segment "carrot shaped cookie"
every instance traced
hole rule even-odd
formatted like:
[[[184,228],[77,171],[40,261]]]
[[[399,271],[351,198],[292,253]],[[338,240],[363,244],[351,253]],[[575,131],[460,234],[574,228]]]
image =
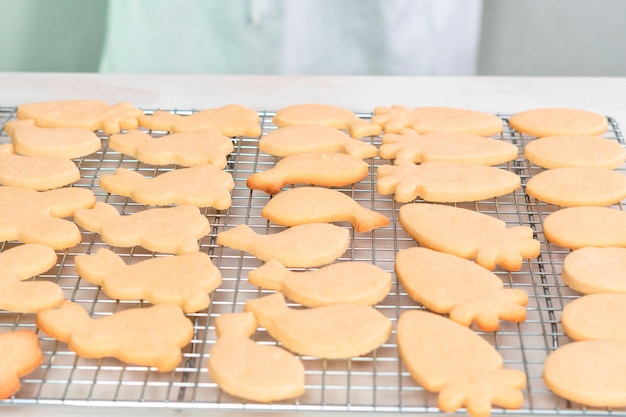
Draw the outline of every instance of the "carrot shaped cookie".
[[[198,251],[199,247],[198,240],[206,235],[210,230],[210,225],[208,219],[202,215],[197,207],[191,206],[181,206],[151,209],[122,217],[115,207],[102,202],[97,202],[93,209],[80,209],[75,212],[74,217],[77,224],[85,229],[95,233],[99,233],[104,241],[112,246],[129,247],[138,245],[152,251],[179,254]]]
[[[0,334],[0,399],[4,399],[8,398],[19,390],[21,385],[20,378],[30,373],[40,366],[43,361],[43,355],[37,335],[34,332],[26,330],[15,330],[11,332]]]
[[[282,159],[273,167],[265,171],[252,174],[247,180],[247,186],[252,189],[264,191],[269,194],[277,194],[286,184],[308,184],[329,187],[338,187],[352,184],[366,177],[368,173],[368,164],[362,160],[347,154],[327,152],[315,152],[290,155]]]
[[[277,346],[259,344],[250,339],[257,327],[257,322],[252,313],[234,313],[222,315],[216,319],[216,330],[218,339],[211,349],[208,364],[209,374],[219,387],[229,394],[248,400],[260,402],[278,401],[296,397],[303,394],[305,390],[305,370],[303,364],[296,356]]]
[[[248,252],[261,260],[266,261],[273,259],[288,267],[315,267],[331,263],[345,252],[349,244],[349,233],[348,229],[330,224],[322,223],[311,223],[292,227],[277,233],[266,235],[257,234],[249,226],[242,224],[228,230],[219,233],[217,237],[217,243],[233,249]]]
[[[114,357],[124,362],[145,366],[155,366],[159,372],[173,371],[182,359],[181,349],[189,343],[193,336],[193,325],[178,306],[167,304],[124,310],[103,318],[92,319],[82,307],[70,301],[64,301],[58,308],[41,310],[37,313],[36,322],[40,329],[52,337],[67,344],[70,349],[80,356],[92,358]]]
[[[490,416],[492,405],[510,409],[520,408],[523,403],[522,390],[526,383],[525,374],[519,370],[503,368],[503,358],[487,341],[469,328],[434,313],[417,310],[403,312],[398,321],[397,332],[397,340],[400,357],[414,380],[428,391],[439,393],[438,406],[443,412],[452,412],[465,406],[469,415],[475,417]]]
[[[389,224],[389,219],[382,214],[365,208],[352,198],[339,191],[322,187],[298,187],[277,193],[262,209],[262,216],[280,225],[287,226],[292,226],[309,223],[324,222],[346,221],[351,222],[358,232],[366,232]]]
[[[112,298],[122,300],[146,300],[154,304],[170,303],[178,305],[187,313],[193,313],[207,308],[210,303],[209,294],[220,285],[222,279],[220,271],[212,262],[209,256],[202,252],[192,252],[178,256],[164,256],[152,258],[130,265],[126,264],[118,255],[107,249],[101,249],[94,255],[76,255],[75,260],[75,267],[80,277],[93,284],[102,286],[103,291]]]
[[[289,299],[309,307],[316,307],[330,304],[347,303],[357,303],[367,305],[374,305],[386,297],[390,291],[392,283],[391,274],[374,265],[360,261],[334,263],[320,269],[303,272],[297,272],[291,271],[276,260],[270,260],[258,269],[251,271],[248,275],[249,282],[262,288],[280,291]]]
[[[264,297],[247,301],[243,310],[252,312],[261,326],[267,329],[270,335],[291,351],[298,354],[330,359],[349,358],[367,354],[382,345],[389,337],[391,330],[391,321],[381,313],[372,307],[350,303],[336,304],[310,309],[297,309],[288,307],[284,297],[280,292]]]
[[[516,322],[524,321],[526,317],[525,307],[528,302],[528,295],[524,290],[505,289],[500,278],[488,270],[470,261],[457,256],[420,247],[400,250],[396,256],[395,268],[398,278],[407,291],[409,296],[436,313],[449,314],[450,319],[467,326],[475,322],[482,331],[495,331],[499,328],[499,319]]]
[[[399,215],[400,222],[405,231],[422,246],[435,250],[452,254],[470,260],[474,259],[476,263],[490,270],[499,265],[506,269],[515,271],[521,269],[523,258],[533,258],[539,255],[541,243],[533,238],[533,230],[526,226],[507,227],[504,221],[485,214],[466,209],[443,205],[437,205],[420,203],[402,205]]]
[[[137,172],[122,168],[118,168],[113,175],[104,175],[100,177],[100,186],[111,193],[129,197],[140,204],[162,206],[175,204],[180,205],[191,205],[199,207],[211,207],[221,210],[229,208],[231,204],[231,192],[234,187],[232,175],[211,164],[203,164],[188,168],[183,168],[167,172],[152,178],[147,178]]]
[[[57,256],[53,249],[45,245],[39,244],[26,244],[9,249],[0,253],[0,309],[23,313],[34,313],[41,309],[53,307],[59,305],[64,299],[63,290],[54,282],[40,280],[24,281],[49,270],[57,263]]]
[[[377,192],[385,195],[394,194],[394,200],[401,202],[410,202],[419,197],[426,201],[435,202],[463,202],[480,200],[496,197],[513,192],[520,186],[521,181],[519,176],[506,170],[484,165],[458,162],[431,161],[416,165],[407,160],[397,161],[397,165],[380,165],[377,174]]]

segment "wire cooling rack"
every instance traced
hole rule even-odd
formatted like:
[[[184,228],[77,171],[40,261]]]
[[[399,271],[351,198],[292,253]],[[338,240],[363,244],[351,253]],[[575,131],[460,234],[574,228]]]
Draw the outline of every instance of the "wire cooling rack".
[[[370,262],[393,274],[395,283],[389,295],[375,307],[392,321],[394,329],[388,341],[371,354],[347,360],[322,360],[312,357],[302,357],[306,370],[306,393],[296,399],[268,404],[246,402],[222,392],[209,376],[206,363],[215,340],[215,318],[222,314],[242,311],[246,301],[269,293],[247,283],[247,274],[262,263],[251,255],[216,245],[217,233],[243,223],[262,235],[285,229],[266,221],[259,213],[271,196],[246,188],[246,179],[250,174],[268,169],[277,162],[275,157],[259,152],[257,138],[238,137],[226,168],[235,180],[231,208],[223,211],[205,208],[204,213],[212,226],[209,234],[200,240],[200,250],[208,254],[222,273],[223,283],[212,294],[209,309],[188,315],[194,326],[194,340],[183,350],[183,360],[173,372],[161,373],[147,367],[125,364],[115,359],[84,359],[68,350],[67,346],[38,331],[44,356],[43,365],[23,379],[20,391],[0,405],[78,405],[191,408],[227,410],[416,412],[438,414],[436,395],[427,392],[412,380],[399,358],[395,335],[395,325],[402,312],[421,307],[409,298],[393,273],[395,254],[401,249],[417,246],[398,223],[399,204],[375,191],[375,175],[378,165],[390,163],[377,157],[369,159],[369,175],[357,184],[339,189],[366,207],[384,214],[390,219],[390,225],[367,233],[358,233],[347,223],[336,223],[351,231],[350,247],[339,260],[357,260]],[[542,382],[543,363],[550,352],[569,341],[559,323],[564,305],[580,295],[562,283],[560,275],[563,259],[568,251],[546,242],[542,232],[542,219],[558,207],[536,201],[524,193],[525,181],[540,170],[523,158],[523,147],[529,138],[510,129],[507,115],[500,115],[504,129],[498,139],[518,145],[519,153],[515,160],[501,167],[522,177],[522,187],[515,192],[498,198],[458,205],[504,220],[508,226],[526,225],[532,228],[541,244],[541,254],[535,259],[527,260],[520,271],[495,270],[507,287],[525,290],[529,296],[527,320],[520,324],[502,322],[499,330],[493,333],[477,332],[495,347],[505,359],[505,367],[523,371],[528,378],[521,410],[492,409],[494,414],[626,415],[626,410],[593,409],[566,401],[552,394]],[[53,281],[62,287],[66,298],[80,304],[95,318],[112,314],[120,310],[145,305],[143,301],[117,301],[106,296],[99,287],[81,280],[74,269],[74,257],[79,254],[93,254],[100,248],[110,248],[97,234],[82,231],[82,243],[66,251],[58,252],[60,262],[50,271],[34,279]],[[156,176],[177,166],[151,166],[108,149],[108,138],[103,135],[101,151],[75,161],[81,172],[81,179],[72,186],[92,189],[99,200],[115,206],[122,215],[147,209],[126,198],[109,194],[99,187],[99,177],[121,167],[139,171],[146,176]],[[37,331],[34,315],[0,311],[0,333],[22,328]],[[111,248],[130,263],[160,255],[136,247],[129,249]],[[609,118],[609,130],[605,136],[625,144],[617,122]],[[272,123],[273,112],[259,112],[264,135],[276,127]],[[15,107],[0,107],[0,127],[15,116]],[[253,337],[256,342],[264,344],[277,343],[260,327]],[[380,136],[365,139],[378,147],[381,143]],[[190,115],[193,110],[171,110],[177,114]],[[5,250],[18,243],[5,242],[0,249]],[[9,142],[6,132],[1,132],[0,141]],[[168,132],[150,132],[157,137]],[[367,120],[372,114],[359,114]]]

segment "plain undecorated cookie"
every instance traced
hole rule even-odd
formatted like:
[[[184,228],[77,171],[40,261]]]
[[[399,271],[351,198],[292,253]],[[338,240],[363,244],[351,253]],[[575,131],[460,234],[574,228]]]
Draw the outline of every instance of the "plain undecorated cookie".
[[[531,136],[539,137],[563,135],[600,135],[607,131],[608,127],[608,121],[605,116],[585,110],[565,108],[539,108],[520,112],[512,115],[509,120],[509,124],[513,129]]]
[[[575,290],[584,294],[603,293],[626,293],[626,248],[616,247],[582,247],[571,252],[564,258],[561,277],[564,283]]]
[[[561,318],[561,323],[564,330],[567,335],[574,340],[594,340],[598,339],[609,340],[618,340],[626,343],[626,328],[624,325],[624,317],[626,317],[626,294],[598,293],[594,294],[586,295],[571,301],[564,307]]]
[[[571,166],[593,166],[611,169],[620,167],[626,159],[626,148],[616,141],[599,136],[575,135],[562,135],[558,136],[548,136],[530,141],[524,147],[524,155],[531,163],[547,169]]]
[[[21,386],[20,378],[30,373],[40,366],[43,361],[43,356],[38,337],[34,332],[26,330],[15,330],[10,332],[0,334],[0,399],[6,399],[18,392]]]

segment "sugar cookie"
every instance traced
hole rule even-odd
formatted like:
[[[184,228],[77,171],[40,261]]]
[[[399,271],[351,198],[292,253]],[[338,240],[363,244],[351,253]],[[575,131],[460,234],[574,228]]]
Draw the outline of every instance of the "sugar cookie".
[[[608,247],[606,246],[626,247],[626,212],[606,207],[590,207],[571,207],[558,210],[545,217],[543,227],[543,233],[547,240],[564,248],[577,249],[585,246]]]
[[[54,307],[60,304],[64,299],[63,291],[57,284],[49,281],[39,280],[24,281],[50,270],[58,261],[55,251],[46,245],[38,244],[27,244],[14,247],[0,253],[0,309],[22,313],[34,313],[41,309]]]
[[[419,107],[411,110],[401,105],[394,105],[390,108],[384,107],[375,108],[372,122],[381,126],[386,133],[398,133],[404,128],[409,128],[421,133],[440,131],[453,132],[461,132],[485,136],[495,135],[502,131],[502,120],[495,115],[476,111],[449,107]]]
[[[111,298],[122,300],[146,300],[153,304],[162,304],[167,303],[179,305],[185,313],[193,313],[207,308],[210,303],[209,294],[222,283],[222,277],[220,271],[212,262],[208,254],[200,252],[192,252],[176,256],[165,256],[152,258],[130,265],[126,264],[118,255],[107,249],[99,249],[95,255],[76,255],[75,260],[75,268],[80,277],[93,284],[101,286],[104,292]]]
[[[624,317],[626,317],[626,294],[597,293],[583,296],[577,299],[570,301],[563,309],[561,320],[562,327],[567,335],[574,340],[592,340],[596,339],[615,340],[626,342],[626,328],[624,328]]]
[[[78,225],[94,233],[99,233],[104,241],[112,246],[125,247],[130,247],[138,245],[152,251],[171,253],[178,255],[199,250],[198,240],[209,233],[211,227],[207,218],[201,214],[199,208],[192,206],[181,206],[151,209],[126,216],[121,216],[115,207],[102,202],[97,202],[93,209],[80,209],[75,212],[74,219]]]
[[[193,338],[193,325],[178,306],[170,304],[163,304],[147,307],[124,310],[99,318],[91,318],[81,306],[71,301],[64,301],[59,307],[38,311],[36,318],[36,324],[43,332],[56,339],[67,344],[70,349],[80,356],[88,358],[114,357],[124,362],[145,366],[155,366],[159,372],[173,371],[182,359],[181,348],[185,347]]]
[[[316,124],[333,127],[339,129],[347,130],[352,138],[359,138],[378,135],[381,131],[380,126],[360,118],[353,112],[336,106],[321,104],[309,103],[311,104],[300,104],[288,106],[278,110],[273,118],[273,123],[279,127],[284,127],[298,125],[307,125]]]
[[[71,187],[39,192],[26,188],[5,186],[0,188],[0,210],[2,214],[0,218],[0,241],[7,241],[16,240],[26,243],[38,243],[45,244],[56,250],[66,249],[79,244],[82,238],[79,228],[72,222],[61,218],[72,216],[77,209],[93,207],[96,201],[93,191],[85,188]]]
[[[531,163],[547,169],[571,166],[593,166],[611,169],[619,168],[626,159],[626,148],[616,141],[598,136],[574,135],[562,135],[558,136],[548,136],[530,141],[524,146],[524,155]]]
[[[156,111],[150,115],[145,115],[139,118],[140,125],[149,129],[155,130],[175,132],[190,132],[207,129],[216,129],[222,132],[225,136],[229,136],[233,137],[237,136],[258,137],[261,135],[260,118],[256,111],[240,105],[230,104],[222,107],[211,109],[204,109],[187,116],[180,115],[164,111]]]
[[[62,187],[73,183],[79,180],[81,176],[80,171],[71,159],[53,156],[24,156],[15,154],[12,144],[0,144],[0,185],[22,187],[29,188],[38,191],[43,191]]]
[[[292,227],[277,233],[262,235],[258,234],[247,225],[241,224],[231,229],[220,232],[217,236],[217,243],[233,249],[248,252],[264,262],[274,259],[287,267],[316,267],[331,263],[345,252],[349,244],[349,233],[348,229],[335,225],[323,223],[311,223]]]
[[[255,173],[248,177],[247,186],[252,189],[259,190],[272,194],[278,193],[286,184],[308,184],[329,187],[337,187],[349,185],[359,181],[368,175],[368,164],[362,160],[347,154],[337,153],[315,152],[290,155],[280,160],[274,167],[262,172]]]
[[[12,120],[6,123],[4,127],[10,138],[15,151],[18,154],[26,156],[51,156],[62,157],[72,159],[89,155],[98,151],[102,146],[100,138],[91,130],[82,128],[42,128],[35,125],[34,120],[29,119],[25,120]]]
[[[528,302],[528,295],[524,290],[505,289],[500,278],[488,270],[472,262],[457,256],[420,247],[400,250],[396,256],[395,266],[396,274],[410,297],[436,313],[449,314],[450,319],[467,326],[475,322],[482,331],[496,331],[499,326],[499,320],[521,322],[526,319],[526,306]]]
[[[16,115],[18,119],[34,119],[37,126],[46,127],[76,127],[85,128],[93,131],[101,130],[107,133],[116,133],[122,130],[135,129],[139,126],[138,118],[144,115],[143,111],[135,108],[129,103],[123,102],[112,105],[96,100],[62,100],[56,101],[31,103],[23,104],[18,107]]]
[[[564,283],[575,290],[584,294],[601,293],[626,293],[626,248],[614,247],[582,247],[571,252],[564,258],[561,277]]]
[[[523,395],[521,391],[526,386],[526,378],[524,372],[514,369],[504,369],[502,357],[486,340],[469,328],[436,314],[418,310],[413,310],[402,313],[398,321],[397,332],[397,340],[400,357],[414,380],[428,391],[439,393],[438,406],[443,412],[453,412],[459,408],[465,406],[469,415],[475,417],[489,416],[492,405],[510,409],[520,408],[523,403]]]
[[[164,173],[152,178],[147,178],[137,172],[122,168],[118,168],[113,175],[101,175],[98,182],[102,188],[111,193],[129,197],[137,203],[148,205],[163,206],[175,204],[180,205],[190,205],[200,207],[211,207],[221,210],[229,208],[232,204],[231,193],[235,185],[231,174],[212,164],[204,164],[186,168],[178,169]]]
[[[37,335],[34,332],[26,330],[15,330],[11,332],[0,334],[0,399],[6,399],[10,397],[18,391],[21,385],[20,378],[30,373],[40,366],[43,361],[43,356]]]
[[[388,294],[392,285],[391,274],[372,264],[358,261],[334,263],[317,270],[311,270],[304,272],[291,271],[276,260],[269,260],[266,264],[248,273],[248,282],[261,288],[280,291],[286,297],[297,303],[310,307],[317,307],[325,305],[343,303],[357,303],[367,305],[373,305],[384,299]]]
[[[380,156],[384,159],[407,160],[414,163],[432,161],[466,162],[487,165],[499,165],[514,160],[518,155],[519,151],[516,145],[506,142],[473,134],[457,132],[438,131],[420,134],[411,129],[402,129],[399,134],[389,133],[382,136],[382,144],[380,148]]]
[[[247,313],[234,313],[222,315],[216,319],[216,331],[218,335],[218,339],[211,349],[208,361],[209,374],[222,390],[232,395],[248,400],[260,402],[268,402],[284,400],[302,395],[305,391],[305,369],[301,361],[295,356],[280,347],[272,345],[261,345],[249,339],[256,329],[257,323],[253,313]]]
[[[570,343],[560,347],[551,353],[547,358],[544,365],[543,378],[548,388],[557,395],[574,402],[595,407],[621,407],[626,406],[626,342],[610,340],[590,340]]]
[[[626,197],[626,176],[619,172],[605,168],[582,166],[549,169],[539,173],[528,180],[526,184],[526,193],[530,196],[547,203],[568,207],[575,206],[606,206],[618,203]]]
[[[399,219],[404,230],[422,246],[435,250],[452,254],[467,259],[475,259],[476,263],[490,270],[499,265],[508,270],[520,270],[523,258],[534,258],[540,254],[540,241],[533,239],[533,230],[526,226],[507,227],[504,221],[485,214],[466,209],[443,205],[438,205],[419,203],[402,205],[399,214]]]
[[[286,348],[295,353],[330,359],[350,358],[367,354],[382,345],[388,338],[391,332],[391,321],[381,313],[371,307],[359,304],[346,303],[329,305],[310,309],[289,308],[282,294],[277,293],[263,297],[247,301],[243,310],[253,312],[260,325],[267,329],[268,333]]]
[[[607,131],[608,127],[608,122],[605,116],[592,112],[584,110],[564,108],[542,108],[524,111],[512,115],[509,120],[509,125],[514,129],[531,136],[540,137],[560,135],[600,135]]]
[[[437,202],[457,202],[476,201],[501,196],[515,191],[520,185],[521,181],[519,176],[506,170],[484,165],[458,162],[430,161],[417,165],[405,160],[397,161],[397,165],[382,165],[378,167],[376,191],[382,195],[394,194],[394,200],[400,202],[409,202],[421,197],[424,201]]]
[[[282,157],[298,153],[321,152],[334,152],[345,153],[361,159],[375,157],[379,151],[375,146],[352,138],[340,130],[332,127],[320,125],[296,125],[285,127],[271,131],[261,138],[258,144],[259,150],[269,154]]]
[[[113,150],[131,156],[144,163],[155,165],[164,165],[175,164],[187,167],[202,164],[211,163],[222,169],[227,165],[227,156],[235,149],[231,139],[225,136],[218,129],[206,129],[192,132],[174,133],[161,137],[155,138],[145,132],[134,130],[127,133],[111,135],[109,141],[109,147]]]
[[[337,190],[321,187],[298,187],[277,193],[262,209],[261,215],[277,224],[285,226],[293,226],[308,223],[346,221],[351,222],[358,232],[366,232],[389,224],[389,219],[381,213],[367,209],[347,195]]]

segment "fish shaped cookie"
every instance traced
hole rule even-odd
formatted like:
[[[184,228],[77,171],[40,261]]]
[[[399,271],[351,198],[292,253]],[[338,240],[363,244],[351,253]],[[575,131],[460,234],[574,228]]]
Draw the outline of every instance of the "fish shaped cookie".
[[[457,256],[421,247],[402,249],[396,254],[395,268],[397,276],[411,298],[437,313],[449,314],[450,319],[467,326],[475,322],[482,331],[497,331],[500,320],[519,322],[525,321],[528,296],[525,290],[505,289],[500,278],[488,270],[470,261]]]
[[[523,402],[522,390],[526,384],[526,376],[521,370],[503,368],[503,357],[484,339],[471,329],[437,314],[418,310],[411,310],[401,314],[397,327],[397,342],[401,360],[415,381],[429,391],[438,393],[438,406],[442,411],[451,413],[464,406],[470,416],[477,417],[490,416],[492,406],[499,406],[508,409],[520,408]]]
[[[374,305],[386,297],[391,289],[392,283],[391,274],[372,264],[358,261],[333,263],[320,269],[300,272],[291,271],[276,260],[269,260],[266,264],[248,273],[248,282],[261,288],[280,291],[285,297],[308,307],[317,307],[325,305],[343,303],[357,303],[367,305]]]
[[[43,353],[41,349],[38,337],[34,332],[26,330],[15,330],[10,332],[0,334],[0,399],[7,399],[20,390],[20,378],[30,373],[40,366],[43,361]]]
[[[186,168],[178,169],[164,173],[152,178],[148,178],[135,171],[122,168],[118,168],[113,175],[100,175],[99,183],[102,188],[111,193],[128,197],[140,204],[157,206],[178,205],[190,205],[200,207],[211,207],[221,210],[229,208],[232,204],[231,193],[235,185],[231,174],[211,164],[204,164]]]
[[[411,202],[420,196],[424,201],[437,202],[459,202],[476,201],[501,196],[515,191],[521,184],[520,177],[509,171],[485,165],[458,162],[430,161],[417,165],[405,160],[401,160],[395,165],[380,165],[377,172],[377,192],[384,195],[394,194],[394,200],[400,202]]]
[[[123,310],[108,316],[92,319],[84,308],[72,301],[64,301],[58,308],[41,310],[37,313],[36,322],[38,328],[50,336],[67,344],[70,349],[80,356],[88,358],[114,357],[124,362],[144,366],[152,366],[162,373],[174,370],[182,360],[181,349],[189,343],[193,336],[193,325],[178,306],[170,304],[162,304],[148,307]]]
[[[343,108],[326,104],[310,103],[287,106],[278,110],[272,120],[275,125],[279,127],[284,127],[298,125],[310,125],[315,124],[327,126],[348,131],[351,137],[355,138],[359,138],[378,135],[381,131],[380,126],[363,119],[362,119],[353,112]]]
[[[160,304],[167,303],[179,305],[185,313],[193,313],[207,308],[210,303],[209,294],[222,283],[222,277],[220,271],[212,262],[209,256],[202,252],[192,252],[177,256],[164,256],[152,258],[129,265],[118,255],[107,249],[99,249],[95,255],[76,255],[75,260],[75,268],[80,277],[90,283],[101,286],[104,292],[111,298],[122,300],[146,300],[154,304]]]
[[[486,165],[499,165],[514,160],[518,155],[518,147],[514,144],[469,133],[438,131],[420,134],[411,129],[402,129],[399,134],[389,133],[383,135],[380,150],[380,155],[382,159],[407,160],[417,164],[428,161],[440,161],[465,162]]]
[[[290,155],[282,159],[273,167],[265,171],[254,173],[247,178],[247,186],[252,189],[264,191],[269,194],[277,194],[286,184],[308,184],[329,187],[336,187],[349,185],[359,181],[368,175],[368,164],[362,160],[351,155],[329,152],[317,152]]]
[[[133,130],[123,134],[114,134],[109,137],[109,147],[113,150],[131,156],[144,163],[155,165],[164,165],[175,164],[186,167],[210,163],[221,169],[225,168],[227,164],[227,156],[235,149],[231,139],[223,135],[218,129],[206,129],[197,131],[171,134],[156,138],[145,132],[137,130]]]
[[[121,216],[115,207],[98,201],[92,209],[79,209],[74,214],[74,218],[77,224],[87,230],[99,234],[105,242],[113,246],[124,247],[130,247],[138,245],[152,251],[171,253],[178,255],[199,250],[198,240],[210,232],[210,224],[207,218],[201,214],[199,208],[192,206],[180,206],[165,208],[156,208],[147,210],[130,215]]]
[[[243,310],[253,312],[260,325],[267,329],[268,333],[286,348],[295,353],[330,359],[350,358],[367,354],[382,345],[388,338],[391,332],[391,321],[381,313],[372,307],[359,304],[347,303],[329,305],[310,309],[289,308],[281,292],[263,297],[247,301]]]
[[[303,394],[305,390],[305,369],[301,360],[287,351],[277,346],[259,344],[250,339],[257,327],[257,322],[252,313],[232,313],[219,316],[216,320],[216,332],[218,337],[209,354],[208,365],[209,374],[222,390],[230,394],[247,400],[265,403],[293,398]]]
[[[248,226],[244,224],[239,225],[231,229],[217,233],[217,243],[233,249],[248,252],[263,261],[276,260],[287,267],[316,267],[331,263],[345,252],[349,244],[349,233],[348,229],[335,225],[323,223],[312,223],[295,226],[272,234],[263,235],[258,234]]]
[[[262,209],[261,215],[277,224],[285,226],[292,226],[309,223],[346,221],[351,222],[358,232],[367,232],[389,224],[389,219],[384,215],[375,211],[367,209],[349,196],[339,191],[323,187],[299,187],[287,190],[274,195]]]
[[[218,108],[204,109],[188,115],[181,115],[172,113],[165,111],[156,111],[152,114],[143,115],[139,120],[140,125],[149,129],[162,131],[177,132],[190,132],[207,129],[216,129],[222,132],[223,135],[231,137],[239,136],[254,137],[259,137],[261,133],[260,118],[257,111],[235,104],[230,104]]]
[[[349,154],[360,159],[375,157],[378,151],[376,146],[364,142],[350,137],[340,130],[332,127],[321,125],[296,125],[281,128],[271,131],[261,138],[258,144],[259,150],[269,154],[282,157],[298,153],[319,152],[336,152]]]
[[[415,203],[402,206],[399,213],[399,219],[404,230],[422,246],[435,250],[452,254],[470,260],[474,259],[476,263],[490,270],[499,265],[508,270],[514,271],[521,269],[523,258],[535,258],[540,252],[540,242],[533,238],[533,231],[530,227],[524,226],[507,227],[504,221],[485,214],[462,208],[422,203]]]

